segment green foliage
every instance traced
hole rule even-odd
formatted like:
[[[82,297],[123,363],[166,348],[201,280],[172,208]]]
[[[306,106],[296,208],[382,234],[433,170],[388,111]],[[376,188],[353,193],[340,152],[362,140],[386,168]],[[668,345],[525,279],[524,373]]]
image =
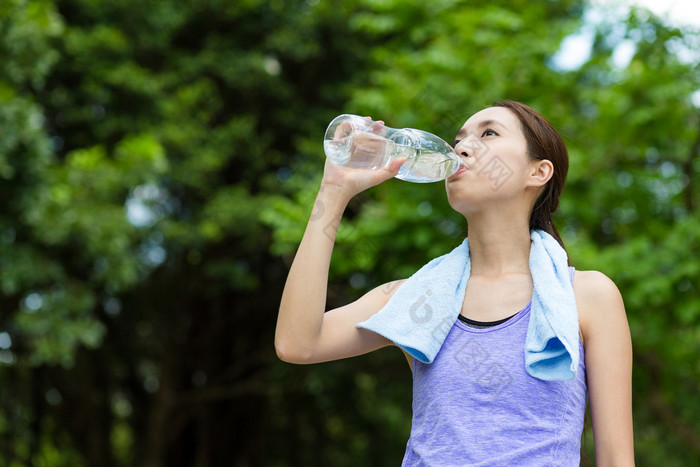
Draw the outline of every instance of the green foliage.
[[[418,127],[450,139],[469,115],[500,97],[519,99],[542,111],[565,136],[572,162],[557,220],[576,268],[601,270],[616,281],[625,299],[635,347],[634,391],[638,465],[695,465],[700,460],[700,409],[693,403],[700,375],[698,364],[700,301],[697,296],[700,225],[697,181],[700,168],[700,114],[690,98],[700,88],[699,31],[670,27],[643,10],[596,24],[592,56],[579,70],[557,70],[552,59],[564,38],[581,27],[585,2],[467,1],[204,1],[10,0],[0,3],[0,186],[4,202],[0,210],[0,328],[12,341],[0,349],[0,465],[392,465],[401,458],[410,428],[410,376],[401,352],[386,350],[356,359],[298,368],[277,361],[273,347],[274,319],[287,268],[310,214],[324,158],[320,142],[328,121],[341,112],[371,115],[393,127]],[[382,282],[409,276],[422,264],[454,247],[466,233],[465,221],[447,205],[443,184],[418,185],[392,180],[357,197],[346,210],[333,258],[328,306],[342,305]],[[611,57],[622,43],[632,43],[636,50],[629,64],[619,67]]]

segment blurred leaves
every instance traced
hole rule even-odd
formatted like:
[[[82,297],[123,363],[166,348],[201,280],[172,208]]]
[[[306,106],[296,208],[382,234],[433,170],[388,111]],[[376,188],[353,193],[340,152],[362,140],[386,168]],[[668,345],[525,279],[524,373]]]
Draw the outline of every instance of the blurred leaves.
[[[9,347],[0,350],[0,463],[11,465],[392,465],[402,456],[410,425],[410,376],[400,352],[382,351],[360,358],[309,367],[291,367],[276,360],[273,348],[274,318],[289,263],[311,213],[324,158],[320,142],[327,123],[340,112],[374,116],[393,127],[422,128],[450,140],[469,115],[498,98],[520,99],[543,113],[562,132],[572,157],[569,178],[556,219],[576,268],[600,270],[612,277],[624,295],[635,347],[635,416],[638,465],[695,465],[700,458],[697,355],[700,339],[698,177],[700,157],[698,30],[668,26],[645,10],[633,9],[625,19],[605,14],[593,23],[592,55],[579,69],[559,70],[554,59],[564,38],[582,28],[587,3],[576,0],[550,2],[441,0],[429,3],[414,0],[145,2],[132,0],[8,0],[0,3],[0,187],[4,202],[0,210],[0,332],[7,332]],[[383,282],[409,276],[428,260],[454,248],[466,233],[466,222],[447,205],[443,184],[418,185],[393,180],[358,196],[348,208],[337,238],[330,275],[329,306],[342,305]],[[632,50],[628,64],[619,60],[623,49]]]

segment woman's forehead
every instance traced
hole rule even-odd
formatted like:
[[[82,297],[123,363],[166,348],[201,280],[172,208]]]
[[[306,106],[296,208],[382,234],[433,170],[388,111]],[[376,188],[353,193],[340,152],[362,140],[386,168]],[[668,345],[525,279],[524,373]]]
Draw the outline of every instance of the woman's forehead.
[[[509,129],[514,129],[519,123],[516,116],[511,111],[504,107],[488,107],[474,114],[466,121],[462,127],[463,130],[472,130],[477,128],[481,124],[486,121],[499,123]]]
[[[462,139],[471,133],[476,133],[486,127],[494,127],[511,132],[517,133],[520,127],[520,123],[515,115],[511,111],[504,107],[489,107],[478,112],[471,116],[460,129],[456,135],[456,139]]]

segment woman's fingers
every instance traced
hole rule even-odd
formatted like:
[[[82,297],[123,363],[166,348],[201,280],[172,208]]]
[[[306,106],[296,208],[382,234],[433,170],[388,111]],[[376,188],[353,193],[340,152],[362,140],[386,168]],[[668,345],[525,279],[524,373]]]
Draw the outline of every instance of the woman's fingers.
[[[391,164],[385,169],[394,174],[395,175],[398,173],[402,165],[405,163],[406,159],[405,157],[401,157],[403,158],[398,158],[395,160],[391,162]]]
[[[364,118],[371,122],[365,130],[371,133],[382,135],[385,133],[384,121],[381,120],[377,121],[372,121],[371,117],[365,116]]]

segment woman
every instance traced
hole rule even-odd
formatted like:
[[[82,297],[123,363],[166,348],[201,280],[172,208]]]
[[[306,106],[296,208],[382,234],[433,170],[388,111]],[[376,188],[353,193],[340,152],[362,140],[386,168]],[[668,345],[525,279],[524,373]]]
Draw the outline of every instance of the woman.
[[[568,153],[558,133],[544,118],[529,107],[513,101],[499,101],[469,118],[457,135],[453,145],[464,167],[445,181],[449,205],[467,218],[471,268],[461,312],[432,364],[425,364],[405,354],[414,375],[413,424],[403,465],[578,465],[586,397],[589,396],[597,466],[634,466],[631,402],[631,340],[622,298],[613,281],[597,271],[576,271],[572,276],[580,333],[580,365],[573,381],[539,381],[522,370],[523,345],[533,287],[529,263],[531,229],[542,229],[562,243],[550,217],[557,207],[568,168]],[[378,286],[353,303],[324,313],[329,265],[336,231],[347,202],[355,195],[396,175],[403,161],[397,160],[385,169],[376,171],[349,169],[327,163],[312,215],[290,271],[281,302],[275,338],[276,353],[285,362],[305,364],[328,361],[359,355],[394,344],[381,335],[355,326],[381,310],[404,280]],[[495,179],[493,167],[501,167]]]

